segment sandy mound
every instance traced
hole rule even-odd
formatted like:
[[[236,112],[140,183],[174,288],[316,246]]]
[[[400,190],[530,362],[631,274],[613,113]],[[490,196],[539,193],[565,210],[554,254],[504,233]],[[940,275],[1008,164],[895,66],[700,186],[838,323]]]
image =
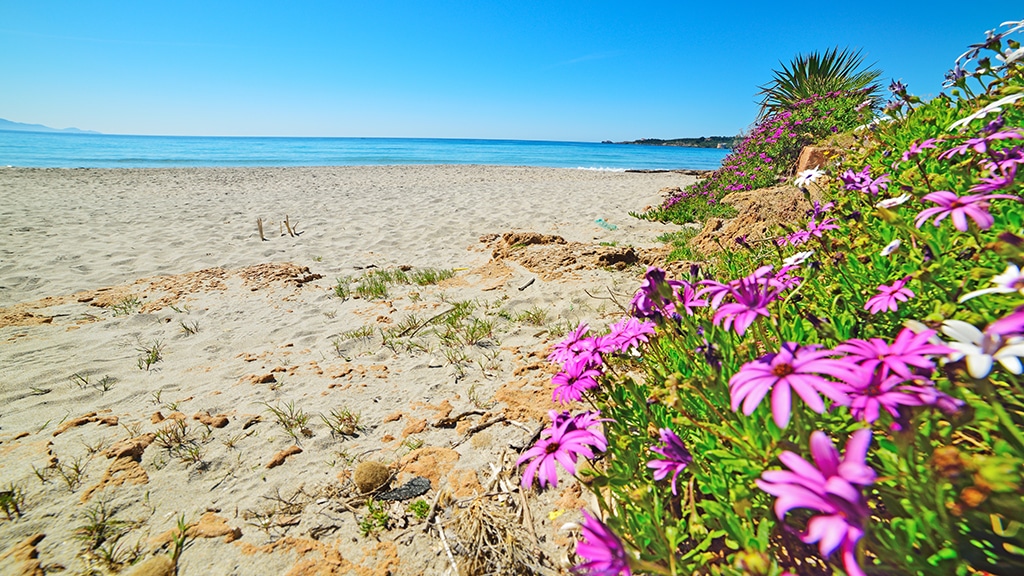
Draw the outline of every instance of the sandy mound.
[[[804,218],[807,210],[811,209],[811,205],[802,191],[790,184],[768,188],[729,194],[723,198],[722,202],[735,208],[739,213],[732,219],[710,218],[705,224],[701,232],[691,240],[690,246],[697,252],[708,254],[720,251],[722,247],[734,247],[737,238],[744,237],[750,242],[772,238],[778,235],[780,225],[791,224]]]
[[[660,265],[668,252],[663,248],[641,248],[625,246],[569,242],[560,236],[528,232],[510,232],[499,236],[485,236],[480,239],[491,248],[493,261],[511,260],[517,263],[546,280],[559,279],[570,273],[581,270],[610,269],[622,271],[633,265]]]

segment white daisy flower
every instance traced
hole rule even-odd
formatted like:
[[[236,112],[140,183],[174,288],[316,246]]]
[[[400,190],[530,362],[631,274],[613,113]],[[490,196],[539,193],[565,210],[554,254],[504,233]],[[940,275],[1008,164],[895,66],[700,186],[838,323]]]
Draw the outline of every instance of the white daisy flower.
[[[783,264],[787,266],[791,266],[800,265],[813,255],[815,253],[814,249],[809,251],[799,252],[794,254],[788,258],[784,259]]]
[[[899,248],[901,244],[901,240],[897,238],[888,244],[881,250],[880,255],[883,256],[888,256],[895,252]]]
[[[959,300],[961,303],[977,296],[995,293],[1006,294],[1015,292],[1019,292],[1024,296],[1024,275],[1016,265],[1012,264],[1008,264],[1007,269],[1002,273],[993,277],[990,282],[995,286],[971,292],[963,295]]]
[[[1002,111],[1001,106],[1012,103],[1024,97],[1024,93],[1016,93],[1002,98],[987,105],[976,112],[966,117],[951,124],[948,129],[950,131],[963,126],[978,118],[982,118],[994,112],[997,113]]]
[[[875,207],[882,208],[892,208],[900,205],[904,203],[912,197],[908,194],[902,194],[902,195],[895,197],[882,200],[875,204]]]
[[[1024,370],[1020,360],[1024,355],[1024,337],[1016,336],[1006,337],[985,333],[969,323],[957,320],[945,320],[942,326],[942,332],[953,340],[945,344],[956,351],[948,355],[948,359],[953,362],[964,359],[969,373],[975,379],[985,378],[991,372],[994,361],[998,361],[1006,370],[1015,375],[1020,375]]]
[[[815,181],[826,173],[818,168],[812,168],[799,172],[794,180],[794,185],[801,188],[805,188],[810,183]]]

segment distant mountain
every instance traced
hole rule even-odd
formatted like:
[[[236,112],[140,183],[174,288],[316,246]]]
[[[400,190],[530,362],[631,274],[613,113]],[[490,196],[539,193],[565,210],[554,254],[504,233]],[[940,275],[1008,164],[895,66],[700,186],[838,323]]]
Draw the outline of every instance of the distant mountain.
[[[6,130],[7,131],[45,132],[85,133],[92,134],[99,134],[99,132],[87,130],[83,130],[76,128],[57,129],[39,124],[31,124],[11,121],[0,118],[0,131]]]
[[[707,148],[723,148],[730,149],[739,144],[742,139],[737,136],[714,136],[710,137],[665,139],[646,138],[638,140],[623,142],[615,142],[618,144],[629,144],[662,146],[694,147]]]

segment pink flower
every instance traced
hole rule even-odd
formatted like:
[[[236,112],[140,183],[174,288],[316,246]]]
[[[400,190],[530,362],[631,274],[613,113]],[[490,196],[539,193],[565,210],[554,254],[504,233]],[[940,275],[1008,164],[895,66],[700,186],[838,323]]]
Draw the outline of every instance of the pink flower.
[[[589,326],[585,323],[581,323],[560,342],[556,345],[554,349],[548,357],[549,361],[560,364],[576,359],[579,355],[591,355],[595,347],[595,342],[589,338],[584,338],[584,336],[589,330]]]
[[[589,367],[586,357],[574,360],[570,360],[565,363],[564,370],[552,377],[552,381],[556,386],[553,392],[553,401],[564,403],[579,401],[584,391],[598,386],[597,378],[600,377],[601,371]]]
[[[763,285],[753,278],[746,278],[741,280],[738,286],[730,288],[729,292],[735,301],[721,305],[716,312],[713,318],[713,324],[722,326],[725,330],[734,329],[737,334],[742,336],[758,316],[769,317],[768,306],[778,297],[778,290],[767,283]]]
[[[631,576],[631,572],[628,555],[620,539],[602,522],[590,516],[584,509],[582,513],[584,519],[580,526],[583,537],[577,544],[575,553],[586,561],[573,567],[573,572],[592,576]]]
[[[903,379],[915,378],[915,372],[923,371],[926,375],[931,373],[936,365],[928,356],[944,356],[954,351],[950,348],[940,344],[935,344],[929,341],[936,336],[935,330],[925,330],[918,333],[905,327],[890,344],[879,338],[873,338],[869,340],[851,339],[835,347],[835,351],[847,354],[845,359],[873,372],[879,368],[883,378],[888,376],[890,372],[899,376]]]
[[[895,418],[900,418],[899,406],[919,406],[934,403],[937,398],[937,393],[927,394],[928,389],[934,390],[934,386],[930,381],[922,379],[917,381],[923,385],[916,386],[904,384],[907,380],[898,375],[890,374],[886,376],[884,371],[861,367],[848,382],[850,386],[846,391],[850,398],[849,406],[851,414],[855,419],[870,423],[876,422],[880,417],[882,408]]]
[[[839,547],[846,573],[851,576],[865,576],[857,561],[857,545],[864,533],[864,525],[871,514],[861,489],[874,483],[877,474],[865,463],[871,439],[871,429],[860,429],[850,434],[842,460],[829,437],[819,430],[811,434],[810,449],[814,464],[789,451],[783,452],[779,458],[790,470],[766,470],[756,483],[762,490],[776,497],[775,514],[782,520],[791,509],[803,508],[818,512],[807,522],[807,532],[800,537],[807,543],[818,543],[820,553],[827,558]]]
[[[906,283],[910,280],[911,276],[907,276],[897,281],[891,286],[881,285],[878,286],[878,293],[867,300],[864,308],[873,314],[877,314],[885,310],[894,311],[898,310],[898,302],[905,302],[916,295],[909,289],[905,288]]]
[[[936,226],[949,215],[956,229],[965,232],[968,228],[967,218],[973,220],[981,230],[986,230],[993,225],[994,219],[988,211],[989,205],[988,200],[999,198],[1008,198],[1013,199],[1017,196],[1005,194],[976,194],[959,197],[951,191],[938,191],[926,195],[922,199],[937,203],[937,207],[928,208],[919,213],[915,220],[916,227],[920,228],[930,217],[936,216],[932,223]]]
[[[788,342],[783,345],[778,353],[769,354],[755,361],[746,363],[740,369],[729,381],[731,396],[731,410],[738,411],[742,405],[744,415],[751,415],[770,390],[772,391],[771,409],[775,423],[782,429],[787,426],[791,416],[791,397],[794,390],[813,411],[821,414],[826,406],[819,394],[823,394],[841,405],[848,404],[848,397],[842,390],[842,385],[825,379],[822,375],[828,375],[843,380],[850,378],[850,368],[840,361],[829,357],[835,353],[830,350],[819,350],[817,346],[800,347],[797,343]]]
[[[901,161],[906,161],[922,152],[926,149],[934,149],[937,140],[933,138],[929,138],[919,143],[916,141],[912,143],[908,149],[901,156]]]
[[[652,323],[643,321],[633,317],[626,317],[611,326],[607,338],[613,348],[612,350],[606,350],[602,345],[598,346],[599,351],[603,353],[610,351],[625,352],[648,341],[650,336],[655,333],[655,327]]]
[[[557,485],[557,475],[556,462],[571,474],[575,474],[575,463],[580,455],[592,459],[594,455],[593,448],[602,451],[607,450],[607,443],[603,435],[597,430],[599,422],[594,412],[585,412],[574,416],[552,410],[548,413],[553,424],[542,431],[537,443],[521,455],[515,464],[518,466],[530,461],[523,473],[522,486],[526,488],[531,486],[536,475],[541,487]]]
[[[667,428],[661,428],[659,433],[662,444],[651,448],[652,452],[658,454],[663,458],[651,460],[647,463],[648,467],[654,470],[654,480],[662,480],[672,473],[672,494],[677,495],[677,479],[679,475],[692,461],[692,455],[677,435],[671,430]]]

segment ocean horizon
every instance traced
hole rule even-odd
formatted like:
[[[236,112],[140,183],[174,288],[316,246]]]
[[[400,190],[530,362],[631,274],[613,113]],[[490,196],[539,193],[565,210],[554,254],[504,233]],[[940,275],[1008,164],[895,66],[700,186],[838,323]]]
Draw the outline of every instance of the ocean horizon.
[[[722,149],[583,142],[426,138],[298,137],[166,136],[0,131],[0,166],[53,168],[253,167],[463,164],[547,167],[607,170],[716,170],[730,150]]]

